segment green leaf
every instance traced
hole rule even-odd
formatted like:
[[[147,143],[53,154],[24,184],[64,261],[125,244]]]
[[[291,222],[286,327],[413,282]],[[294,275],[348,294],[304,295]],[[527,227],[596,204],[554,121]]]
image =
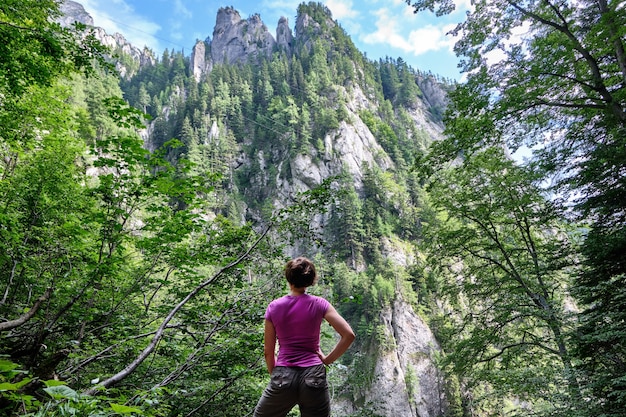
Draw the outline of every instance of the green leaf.
[[[16,369],[20,366],[13,362],[5,359],[0,359],[0,373],[3,373],[11,371]]]
[[[12,383],[6,382],[0,383],[0,391],[13,391],[17,390],[30,382],[31,380],[30,378],[26,378],[16,383]]]
[[[142,413],[142,410],[138,408],[114,403],[111,403],[110,405],[114,412],[121,414],[123,414]]]
[[[63,381],[53,380],[47,380],[42,382],[48,387],[64,386],[67,384]]]
[[[54,386],[43,389],[47,393],[55,400],[68,399],[79,399],[79,394],[75,391],[69,387],[64,385],[59,386]]]

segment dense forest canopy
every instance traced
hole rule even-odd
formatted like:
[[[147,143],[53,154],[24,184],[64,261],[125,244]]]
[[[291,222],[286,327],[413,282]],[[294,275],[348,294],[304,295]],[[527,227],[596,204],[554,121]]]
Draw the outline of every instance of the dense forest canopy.
[[[432,416],[623,416],[626,408],[625,260],[624,197],[626,56],[624,52],[626,10],[618,1],[550,2],[479,1],[456,31],[461,37],[456,47],[468,79],[457,86],[410,67],[399,57],[368,61],[321,3],[301,4],[296,12],[310,17],[317,27],[297,34],[292,52],[279,48],[240,64],[219,64],[198,78],[183,51],[166,50],[149,65],[139,65],[119,50],[105,50],[88,26],[60,27],[58,2],[5,0],[0,6],[0,285],[0,408],[7,415],[60,416],[72,415],[249,416],[267,380],[262,364],[262,317],[268,301],[285,291],[280,271],[290,252],[308,253],[317,263],[321,280],[313,290],[331,300],[354,327],[358,340],[339,364],[329,369],[335,400],[353,404],[345,416],[381,416],[385,409],[371,400],[379,363],[398,347],[384,319],[401,305],[417,312],[437,337],[438,397]],[[319,181],[304,177],[295,161],[307,161],[309,167],[328,166],[334,155],[328,149],[354,125],[376,140],[358,178],[346,163]],[[410,409],[417,413],[420,384],[418,370],[409,367],[403,378]],[[451,12],[452,1],[408,1],[417,11]],[[426,84],[448,93],[446,106],[425,100]],[[421,111],[432,126],[445,126],[445,137],[435,139],[415,118]],[[510,152],[524,146],[533,149],[533,158],[525,164],[510,158]],[[496,48],[505,54],[498,63],[486,59]],[[510,36],[519,27],[527,28],[522,39]],[[124,78],[115,70],[114,62],[127,67]],[[367,105],[354,106],[356,95]],[[322,346],[333,343],[324,334]]]

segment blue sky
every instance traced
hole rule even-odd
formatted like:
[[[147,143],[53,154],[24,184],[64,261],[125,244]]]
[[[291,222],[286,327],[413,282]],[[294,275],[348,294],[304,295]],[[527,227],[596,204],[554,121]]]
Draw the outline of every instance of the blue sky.
[[[404,0],[318,0],[331,10],[333,17],[345,30],[358,48],[373,60],[388,56],[394,58],[402,57],[412,67],[458,81],[461,77],[457,66],[457,60],[452,51],[454,40],[447,32],[463,19],[469,6],[469,0],[456,0],[457,10],[449,16],[437,17],[427,11],[416,15]],[[220,7],[233,6],[244,19],[257,12],[274,37],[279,18],[284,15],[293,31],[297,7],[303,0],[79,0],[75,0],[82,4],[94,19],[95,25],[102,27],[109,33],[119,32],[136,47],[148,46],[160,55],[165,48],[185,51],[187,56],[197,39],[205,39],[212,35],[217,12]]]

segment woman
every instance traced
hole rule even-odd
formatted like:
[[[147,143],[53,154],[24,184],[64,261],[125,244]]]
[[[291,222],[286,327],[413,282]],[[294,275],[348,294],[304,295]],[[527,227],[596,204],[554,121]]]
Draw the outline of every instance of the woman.
[[[314,284],[317,278],[314,264],[306,258],[299,257],[288,262],[285,268],[285,274],[290,290],[289,294],[270,302],[265,314],[264,353],[266,363],[271,379],[254,411],[254,417],[284,417],[298,403],[302,417],[330,417],[330,399],[326,378],[326,365],[330,365],[345,352],[355,339],[355,335],[350,326],[328,301],[323,298],[306,294],[306,288]],[[320,348],[320,328],[323,318],[340,334],[340,339],[332,351],[327,355],[323,354]],[[279,345],[278,357],[274,356],[277,338]]]

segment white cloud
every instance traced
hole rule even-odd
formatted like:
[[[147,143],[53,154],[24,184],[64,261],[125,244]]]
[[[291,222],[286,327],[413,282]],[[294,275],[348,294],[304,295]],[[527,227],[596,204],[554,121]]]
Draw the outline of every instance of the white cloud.
[[[342,19],[348,19],[357,17],[360,13],[354,9],[352,0],[326,0],[325,4],[332,13],[333,19],[337,20]]]
[[[436,51],[444,49],[451,49],[454,43],[452,37],[446,34],[454,25],[442,25],[438,26],[430,24],[410,32],[406,35],[399,32],[399,26],[397,17],[391,17],[387,9],[380,9],[374,13],[377,17],[376,24],[376,31],[363,37],[363,41],[368,44],[382,44],[397,48],[403,51],[417,56],[425,53],[429,51]]]
[[[450,50],[454,43],[453,39],[449,35],[445,35],[451,27],[441,26],[428,25],[428,26],[410,32],[408,39],[411,48],[406,51],[419,55],[429,51],[435,51],[448,48]]]
[[[174,11],[168,20],[168,27],[169,33],[168,37],[172,40],[183,43],[186,39],[183,30],[186,24],[188,24],[184,22],[193,18],[193,13],[187,8],[182,0],[174,0],[173,7]]]
[[[191,11],[185,6],[182,0],[175,0],[174,5],[175,13],[177,18],[185,18],[189,19],[193,17],[193,15]]]
[[[147,46],[156,51],[160,51],[160,41],[156,37],[156,33],[162,28],[158,23],[151,21],[136,13],[134,9],[123,0],[82,0],[81,3],[94,20],[95,26],[104,28],[108,34],[121,33],[133,45],[140,48]]]
[[[172,19],[170,24],[168,28],[169,30],[169,38],[177,42],[181,42],[187,40],[185,39],[184,38],[184,34],[182,33],[183,25],[181,22],[175,19]]]

